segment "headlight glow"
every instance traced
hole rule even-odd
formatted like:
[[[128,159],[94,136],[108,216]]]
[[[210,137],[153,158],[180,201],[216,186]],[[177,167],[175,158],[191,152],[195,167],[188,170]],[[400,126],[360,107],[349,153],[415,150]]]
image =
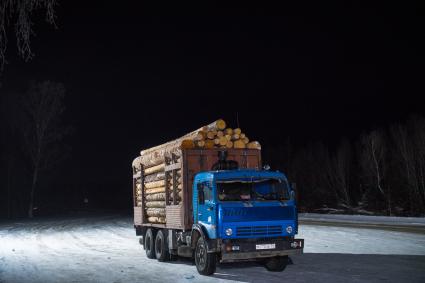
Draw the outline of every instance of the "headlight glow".
[[[231,228],[227,228],[225,231],[225,233],[227,236],[231,236],[233,232]]]
[[[286,232],[289,234],[291,234],[293,230],[292,227],[293,226],[287,226],[286,228]]]

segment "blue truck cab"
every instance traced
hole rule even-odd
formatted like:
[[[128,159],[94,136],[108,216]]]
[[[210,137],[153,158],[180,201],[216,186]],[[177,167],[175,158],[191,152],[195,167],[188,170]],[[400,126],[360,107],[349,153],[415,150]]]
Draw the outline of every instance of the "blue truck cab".
[[[295,239],[298,229],[298,224],[295,194],[283,173],[277,172],[248,169],[241,170],[224,170],[200,172],[194,177],[192,198],[193,210],[193,224],[191,240],[194,250],[195,261],[199,274],[210,274],[214,272],[216,261],[225,262],[243,260],[262,259],[265,263],[266,268],[273,271],[283,270],[286,266],[289,255],[299,254],[303,252],[304,243],[303,239]]]

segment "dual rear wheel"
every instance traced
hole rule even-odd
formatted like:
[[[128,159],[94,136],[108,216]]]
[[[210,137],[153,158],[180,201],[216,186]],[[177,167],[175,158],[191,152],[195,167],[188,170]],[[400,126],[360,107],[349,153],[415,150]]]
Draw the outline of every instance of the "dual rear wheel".
[[[159,229],[161,230],[156,231],[153,229],[149,228],[146,233],[145,238],[144,245],[147,257],[151,259],[155,259],[155,258],[159,261],[167,261],[170,257],[168,246],[168,238],[167,240],[168,234],[165,230]]]

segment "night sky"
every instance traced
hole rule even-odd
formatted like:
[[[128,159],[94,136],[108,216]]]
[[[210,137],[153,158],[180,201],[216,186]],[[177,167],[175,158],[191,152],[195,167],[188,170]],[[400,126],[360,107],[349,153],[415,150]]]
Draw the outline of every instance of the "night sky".
[[[236,112],[239,116],[240,126],[251,139],[259,140],[265,148],[283,144],[288,137],[300,146],[321,139],[332,146],[344,136],[354,140],[361,132],[404,120],[412,113],[425,113],[422,97],[424,93],[424,33],[425,21],[416,4],[403,3],[403,7],[373,4],[347,4],[336,6],[307,6],[293,9],[275,8],[272,16],[268,16],[269,7],[256,7],[247,12],[246,8],[209,6],[201,7],[162,7],[164,16],[155,16],[152,7],[123,4],[117,2],[90,4],[72,1],[60,1],[57,11],[57,29],[43,22],[43,15],[36,15],[34,27],[36,35],[31,42],[35,58],[27,63],[17,56],[12,34],[7,54],[8,61],[1,79],[4,91],[21,91],[26,89],[30,80],[50,80],[64,83],[67,90],[66,107],[66,121],[74,126],[75,132],[67,141],[72,147],[72,154],[67,163],[74,177],[78,175],[82,183],[108,183],[129,193],[131,162],[141,149],[153,146],[177,137],[219,118],[225,119],[231,126],[236,127]]]

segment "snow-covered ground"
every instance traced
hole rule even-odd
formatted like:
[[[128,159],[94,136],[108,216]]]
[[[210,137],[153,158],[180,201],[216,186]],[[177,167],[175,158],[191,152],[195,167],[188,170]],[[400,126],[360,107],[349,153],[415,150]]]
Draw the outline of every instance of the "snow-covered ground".
[[[226,282],[230,281],[249,282],[280,282],[284,281],[299,282],[376,282],[380,281],[401,282],[425,282],[425,235],[420,233],[410,233],[386,230],[316,225],[300,225],[300,237],[306,240],[305,254],[292,257],[293,263],[282,272],[275,273],[266,271],[259,263],[237,263],[220,265],[215,275],[211,277],[199,276],[196,269],[190,260],[180,260],[176,262],[160,263],[155,260],[147,259],[133,230],[131,218],[110,215],[102,216],[40,220],[0,224],[0,282],[153,282]]]
[[[360,223],[382,225],[412,226],[422,227],[425,228],[425,217],[398,217],[380,216],[358,215],[343,215],[327,214],[305,213],[299,213],[299,220],[312,221],[319,221],[353,223]]]

